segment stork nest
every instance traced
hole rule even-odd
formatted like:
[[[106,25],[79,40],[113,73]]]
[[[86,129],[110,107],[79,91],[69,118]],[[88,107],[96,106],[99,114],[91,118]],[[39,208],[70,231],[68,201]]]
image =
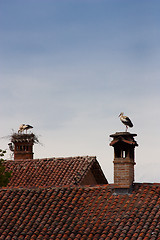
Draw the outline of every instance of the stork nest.
[[[17,133],[13,133],[11,136],[11,142],[27,142],[25,141],[30,142],[32,142],[38,144],[39,142],[38,138],[35,134],[31,133],[32,134]]]

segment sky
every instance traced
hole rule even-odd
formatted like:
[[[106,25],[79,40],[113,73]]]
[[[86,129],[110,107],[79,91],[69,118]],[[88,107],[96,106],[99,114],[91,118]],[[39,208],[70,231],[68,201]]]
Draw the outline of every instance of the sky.
[[[159,145],[160,127],[160,7],[160,0],[44,0],[0,0],[0,109],[1,113],[0,122],[1,128],[0,133],[0,148],[7,149],[6,159],[11,159],[11,153],[8,148],[11,134],[18,131],[19,126],[23,123],[32,125],[34,134],[39,138],[40,144],[34,146],[34,158],[43,158],[77,156],[96,156],[109,183],[113,183],[113,149],[109,144],[112,139],[109,134],[125,131],[125,127],[120,121],[118,116],[122,111],[132,120],[134,127],[128,131],[137,134],[136,140],[139,145],[136,150],[135,182],[160,182],[160,149]]]

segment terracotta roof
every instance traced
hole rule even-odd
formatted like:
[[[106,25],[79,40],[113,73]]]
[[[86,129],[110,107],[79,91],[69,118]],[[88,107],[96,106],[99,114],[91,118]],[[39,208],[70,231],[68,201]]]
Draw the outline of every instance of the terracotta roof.
[[[91,157],[87,156],[85,157],[79,157],[61,158],[39,159],[24,160],[10,161],[5,162],[6,167],[6,171],[12,171],[12,176],[8,185],[8,187],[30,187],[28,188],[43,186],[50,186],[73,185],[79,185],[85,178],[90,169],[96,180],[98,184],[104,184],[108,183],[103,173],[99,164],[96,159],[96,157]]]
[[[69,186],[63,187],[28,189],[4,188],[0,190],[0,239],[26,239],[53,239],[82,240],[86,239],[101,240],[111,240],[148,239],[160,239],[160,185],[152,184],[135,184],[132,194],[120,195],[115,195],[111,185],[88,187]]]

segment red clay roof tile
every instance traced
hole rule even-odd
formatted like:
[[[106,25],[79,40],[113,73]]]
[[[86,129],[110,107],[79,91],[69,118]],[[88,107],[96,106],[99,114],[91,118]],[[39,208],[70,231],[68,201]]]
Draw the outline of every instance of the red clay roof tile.
[[[13,189],[4,188],[0,190],[0,239],[127,239],[160,239],[160,185],[150,184],[136,184],[131,195],[115,195],[112,187],[108,185],[89,187],[73,187],[69,186],[65,187],[57,187],[32,189],[12,188]]]
[[[80,185],[89,171],[91,169],[94,175],[97,180],[97,183],[108,183],[95,157],[91,157],[87,156],[85,157],[78,157],[62,158],[40,159],[9,161],[5,162],[7,172],[8,171],[12,171],[12,176],[9,183],[8,182],[8,187],[30,187],[28,188],[43,186],[51,186],[74,185]]]

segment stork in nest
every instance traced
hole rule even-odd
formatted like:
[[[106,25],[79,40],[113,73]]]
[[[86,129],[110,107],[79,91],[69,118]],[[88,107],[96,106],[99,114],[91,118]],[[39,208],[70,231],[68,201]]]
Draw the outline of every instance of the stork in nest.
[[[129,126],[130,128],[133,127],[133,124],[129,118],[130,117],[124,116],[124,115],[123,111],[122,114],[121,112],[119,116],[121,121],[125,126],[126,124],[126,133],[128,129]]]
[[[20,125],[18,132],[19,133],[25,132],[23,131],[26,130],[26,134],[27,134],[27,130],[32,129],[30,128],[34,128],[30,125],[26,124],[21,124],[23,125]]]

